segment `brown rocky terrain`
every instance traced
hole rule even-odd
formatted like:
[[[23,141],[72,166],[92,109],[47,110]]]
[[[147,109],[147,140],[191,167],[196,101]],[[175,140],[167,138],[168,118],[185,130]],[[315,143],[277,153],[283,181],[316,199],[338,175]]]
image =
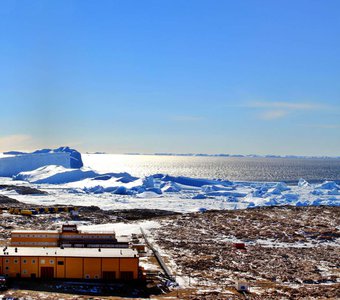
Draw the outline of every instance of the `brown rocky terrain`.
[[[47,194],[47,192],[34,188],[26,186],[14,185],[6,185],[2,184],[1,186],[0,184],[0,190],[9,190],[7,191],[13,190],[22,195],[37,194]]]
[[[171,212],[145,209],[110,211],[104,211],[95,206],[90,207],[79,207],[79,215],[76,219],[91,224],[107,223],[155,218],[163,225],[159,228],[153,229],[151,238],[160,251],[169,267],[174,271],[176,277],[186,281],[185,285],[164,296],[175,297],[182,299],[262,299],[340,299],[340,207],[277,207],[227,211],[211,211],[200,213],[179,214]],[[4,210],[0,220],[0,244],[5,245],[12,229],[55,229],[58,224],[75,219],[70,213],[44,214],[32,216],[10,215]],[[32,208],[36,206],[24,204],[5,196],[0,196],[0,207],[5,208],[11,207]],[[233,286],[236,281],[247,281],[251,287],[250,293],[245,295],[238,293]],[[245,250],[235,248],[234,242],[245,243]],[[58,295],[49,296],[45,299],[57,299]],[[20,295],[12,290],[13,295]],[[163,297],[157,295],[157,300]]]
[[[231,211],[214,211],[203,213],[198,213],[169,217],[162,222],[163,226],[153,231],[155,240],[165,254],[176,263],[175,272],[191,282],[190,286],[196,290],[182,299],[235,299],[244,295],[230,295],[230,291],[236,291],[232,287],[236,281],[247,281],[251,287],[251,293],[247,295],[247,299],[319,299],[330,298],[335,299],[340,298],[340,208],[334,207],[273,207]],[[247,249],[243,250],[236,249],[233,244],[235,241],[245,243]]]

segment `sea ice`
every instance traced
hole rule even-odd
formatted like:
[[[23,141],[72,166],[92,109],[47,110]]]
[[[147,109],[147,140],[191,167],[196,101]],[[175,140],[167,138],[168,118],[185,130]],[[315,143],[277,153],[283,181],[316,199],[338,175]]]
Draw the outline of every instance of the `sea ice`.
[[[298,184],[299,187],[301,188],[310,186],[310,185],[305,179],[301,178],[300,177]]]
[[[104,173],[98,172],[96,166],[84,167],[75,169],[61,165],[50,165],[54,158],[48,150],[41,150],[34,153],[34,155],[50,155],[46,165],[32,170],[15,174],[14,179],[25,181],[31,184],[39,184],[39,188],[44,189],[50,193],[45,196],[26,196],[13,194],[9,196],[24,202],[38,204],[52,204],[56,203],[80,205],[97,205],[104,209],[155,208],[179,211],[183,212],[190,211],[196,211],[202,208],[209,209],[240,209],[260,206],[287,205],[303,206],[310,205],[325,205],[340,206],[340,186],[332,181],[327,181],[321,184],[311,184],[301,178],[297,186],[289,185],[283,182],[276,183],[272,182],[232,182],[227,180],[196,178],[158,174],[140,178],[132,176],[127,172],[115,173]],[[2,182],[7,184],[11,179],[1,178]],[[14,158],[22,154],[14,153]],[[58,156],[60,152],[51,152]],[[24,154],[25,158],[29,158],[28,154]],[[14,167],[9,167],[13,171]]]
[[[39,184],[43,183],[54,184],[60,184],[69,182],[78,181],[84,179],[98,176],[98,174],[92,170],[88,168],[76,169],[71,169],[61,166],[51,165],[41,167],[33,171],[21,172],[13,177],[14,180],[20,180],[27,181],[33,183]]]
[[[340,189],[339,185],[338,185],[333,181],[325,181],[325,182],[318,186],[316,187],[319,189],[325,189],[329,190]]]
[[[181,190],[180,186],[173,182],[168,182],[161,188],[162,192],[169,193],[173,193],[180,192]]]

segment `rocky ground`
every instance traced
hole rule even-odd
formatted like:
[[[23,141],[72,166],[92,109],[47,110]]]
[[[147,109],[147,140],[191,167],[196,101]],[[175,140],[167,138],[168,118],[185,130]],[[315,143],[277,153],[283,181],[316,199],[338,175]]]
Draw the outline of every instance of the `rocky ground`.
[[[76,219],[91,224],[99,224],[156,218],[163,226],[152,231],[151,238],[169,266],[184,285],[168,294],[156,298],[171,297],[185,299],[340,299],[340,207],[276,207],[226,211],[209,211],[202,213],[179,214],[165,211],[142,209],[110,211],[104,211],[95,206],[89,207],[79,207],[79,216],[75,217],[65,212],[54,214],[44,214],[32,216],[13,215],[6,212],[9,207],[34,208],[35,206],[21,203],[4,195],[0,195],[0,207],[4,212],[0,217],[0,244],[7,244],[11,229],[55,229],[57,224]],[[236,281],[246,281],[251,285],[250,293],[245,295],[238,293],[233,286]],[[30,291],[11,290],[5,295],[20,296],[29,299],[36,292]],[[39,191],[16,187],[15,192],[20,193],[39,193]],[[58,299],[60,294],[51,295],[44,291],[44,299]],[[235,248],[234,242],[245,242],[245,250]],[[15,189],[7,186],[0,189]],[[70,293],[65,299],[75,296]]]
[[[235,294],[232,287],[236,281],[247,281],[251,287],[251,293],[247,295],[247,299],[322,299],[327,298],[340,299],[340,208],[332,207],[306,207],[302,208],[288,207],[273,207],[231,211],[218,211],[190,214],[170,217],[162,221],[162,227],[154,230],[154,239],[164,253],[175,262],[173,268],[177,274],[190,282],[190,287],[194,289],[191,295],[183,297],[189,299],[237,299],[245,296]],[[234,242],[244,242],[246,246],[245,251],[234,248]]]
[[[15,191],[19,194],[25,195],[34,194],[38,194],[42,195],[43,194],[47,194],[47,192],[34,188],[26,186],[12,185],[6,185],[2,184],[1,186],[0,184],[0,190],[11,191]]]

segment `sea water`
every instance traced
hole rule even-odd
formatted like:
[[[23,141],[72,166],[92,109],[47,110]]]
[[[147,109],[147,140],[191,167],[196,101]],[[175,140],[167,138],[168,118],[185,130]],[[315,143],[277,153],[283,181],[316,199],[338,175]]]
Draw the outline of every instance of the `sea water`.
[[[151,175],[159,173],[177,176],[182,176],[213,179],[217,178],[235,181],[284,181],[290,183],[294,183],[303,178],[311,182],[317,182],[327,180],[331,180],[340,181],[340,158],[289,158],[235,157],[207,157],[185,156],[138,155],[98,154],[82,154],[84,165],[92,168],[101,172],[126,172],[139,177]]]

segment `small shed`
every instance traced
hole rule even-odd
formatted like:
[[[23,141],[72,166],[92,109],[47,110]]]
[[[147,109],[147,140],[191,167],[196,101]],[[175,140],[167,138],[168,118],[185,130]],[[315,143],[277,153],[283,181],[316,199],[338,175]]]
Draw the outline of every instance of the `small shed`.
[[[246,250],[245,243],[239,242],[235,242],[237,243],[233,243],[233,247],[237,249],[244,250]]]

